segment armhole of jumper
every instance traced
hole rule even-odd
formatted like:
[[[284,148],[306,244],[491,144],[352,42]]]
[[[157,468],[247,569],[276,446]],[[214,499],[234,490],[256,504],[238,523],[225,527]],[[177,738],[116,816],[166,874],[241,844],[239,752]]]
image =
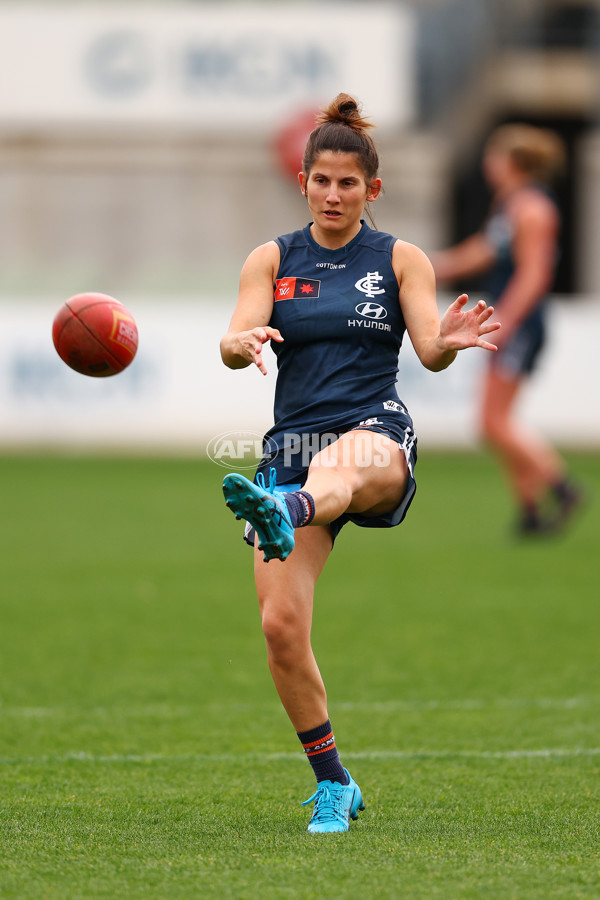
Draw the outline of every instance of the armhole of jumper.
[[[276,275],[276,280],[277,280],[281,266],[288,248],[281,238],[282,237],[278,237],[274,239],[279,249],[280,253],[280,260],[278,268]]]
[[[395,236],[389,234],[389,238],[387,246],[387,256],[390,268],[391,271],[397,283],[397,277],[394,269],[393,262],[393,253],[395,245],[398,240]]]

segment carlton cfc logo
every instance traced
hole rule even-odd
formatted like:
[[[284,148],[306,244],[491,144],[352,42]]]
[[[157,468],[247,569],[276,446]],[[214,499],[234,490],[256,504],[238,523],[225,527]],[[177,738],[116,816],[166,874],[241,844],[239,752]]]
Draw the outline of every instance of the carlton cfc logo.
[[[355,307],[355,311],[360,315],[366,318],[373,319],[384,319],[387,315],[387,310],[381,305],[370,302],[364,302],[359,304]]]
[[[358,280],[355,284],[355,288],[365,294],[367,298],[372,298],[376,295],[380,295],[386,292],[383,288],[378,287],[378,283],[383,280],[383,275],[380,275],[378,271],[374,272],[368,272],[366,276]]]

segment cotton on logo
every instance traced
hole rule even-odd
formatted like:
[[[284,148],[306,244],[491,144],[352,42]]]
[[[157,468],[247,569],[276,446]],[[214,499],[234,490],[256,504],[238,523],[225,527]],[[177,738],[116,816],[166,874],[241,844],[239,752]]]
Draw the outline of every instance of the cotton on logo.
[[[387,310],[382,306],[378,304],[368,302],[364,302],[355,306],[355,311],[360,315],[366,318],[373,319],[384,319],[387,315]]]
[[[385,293],[384,289],[377,286],[379,282],[383,280],[383,276],[377,271],[367,273],[367,275],[355,283],[355,288],[364,293],[367,297],[372,298],[376,295]]]

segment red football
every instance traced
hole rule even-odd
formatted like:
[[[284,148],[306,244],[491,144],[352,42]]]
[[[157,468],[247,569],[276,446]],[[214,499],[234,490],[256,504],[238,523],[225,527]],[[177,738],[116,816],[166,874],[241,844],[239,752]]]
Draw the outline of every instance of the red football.
[[[138,347],[138,332],[134,318],[118,300],[101,293],[83,293],[70,298],[60,309],[54,319],[52,333],[54,345],[61,359],[74,370],[82,374],[95,377],[105,377],[119,373],[133,361]]]

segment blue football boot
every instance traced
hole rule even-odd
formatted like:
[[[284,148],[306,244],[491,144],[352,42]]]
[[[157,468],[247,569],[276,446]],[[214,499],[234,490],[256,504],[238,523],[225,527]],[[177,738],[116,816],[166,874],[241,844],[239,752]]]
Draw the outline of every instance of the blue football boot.
[[[365,809],[360,789],[345,768],[350,783],[346,785],[326,780],[318,783],[316,792],[301,805],[306,805],[314,801],[314,807],[313,814],[307,829],[309,833],[321,833],[344,832],[349,830],[349,819],[357,820],[359,812]]]
[[[258,534],[259,542],[258,546],[263,552],[265,561],[275,558],[285,560],[294,548],[294,530],[283,493],[276,491],[276,469],[271,467],[269,489],[266,488],[263,474],[259,472],[256,477],[258,484],[253,483],[242,475],[235,473],[226,476],[222,485],[227,505],[235,514],[237,519],[244,518],[249,522]]]

